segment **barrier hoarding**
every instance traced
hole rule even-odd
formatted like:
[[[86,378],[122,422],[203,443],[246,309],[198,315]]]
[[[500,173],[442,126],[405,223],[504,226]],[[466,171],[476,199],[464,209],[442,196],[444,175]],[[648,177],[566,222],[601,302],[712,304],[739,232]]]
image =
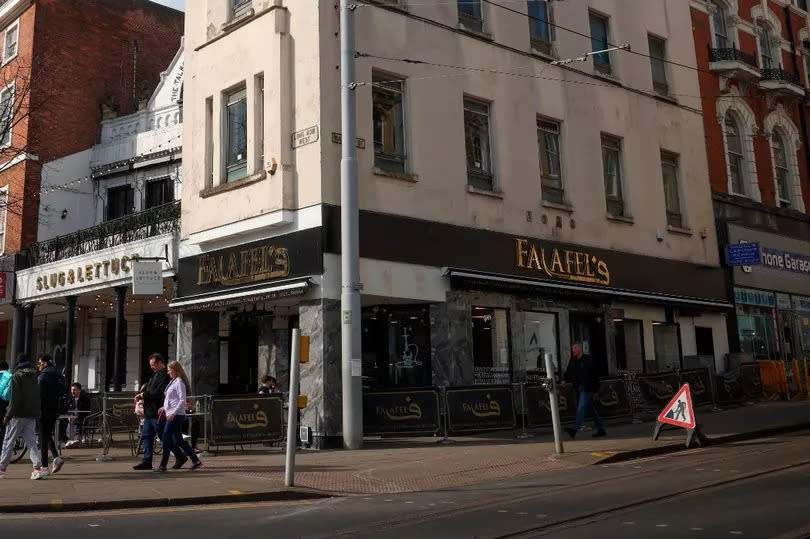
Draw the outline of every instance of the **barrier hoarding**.
[[[211,399],[211,436],[213,445],[241,444],[260,443],[277,441],[283,439],[282,400],[280,396],[272,395],[268,396],[216,396]]]
[[[716,376],[715,381],[715,385],[717,393],[717,400],[718,404],[734,404],[742,402],[745,398],[741,376],[741,370],[739,369],[733,372]]]
[[[399,389],[387,391],[365,391],[363,395],[363,433],[368,434],[434,434],[440,430],[440,418],[439,395],[438,391],[434,389]]]
[[[514,429],[516,423],[515,418],[512,388],[508,386],[482,386],[478,387],[470,387],[448,388],[445,394],[448,429],[453,432],[500,430]]]
[[[526,401],[527,427],[532,428],[543,426],[551,425],[552,421],[550,407],[549,392],[540,386],[528,385],[525,387],[526,397]],[[576,395],[573,386],[568,385],[566,386],[558,386],[558,402],[561,422],[573,422],[575,419],[577,406]]]
[[[680,387],[678,376],[673,372],[664,372],[666,373],[648,374],[642,374],[637,377],[640,392],[643,400],[646,406],[651,409],[659,410],[669,403]]]
[[[596,397],[596,402],[599,413],[603,418],[612,418],[632,415],[632,409],[623,378],[616,378],[608,378],[600,380],[600,384],[599,391]]]
[[[743,393],[747,399],[759,399],[763,397],[763,387],[760,366],[758,363],[744,363],[740,365],[740,374]]]
[[[690,391],[692,402],[694,407],[698,407],[713,404],[713,398],[711,380],[711,375],[708,369],[703,368],[684,371],[680,371],[681,380],[681,384],[688,383],[690,387]]]

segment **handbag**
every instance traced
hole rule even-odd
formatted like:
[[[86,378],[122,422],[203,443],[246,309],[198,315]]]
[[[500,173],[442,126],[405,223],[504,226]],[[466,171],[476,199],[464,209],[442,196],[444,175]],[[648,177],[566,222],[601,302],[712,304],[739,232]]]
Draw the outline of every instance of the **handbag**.
[[[162,425],[162,424],[166,423],[167,419],[165,411],[165,409],[161,407],[158,412],[158,425]]]
[[[12,372],[9,369],[4,371],[0,372],[0,399],[9,402],[10,401],[11,385],[11,380],[13,376]]]

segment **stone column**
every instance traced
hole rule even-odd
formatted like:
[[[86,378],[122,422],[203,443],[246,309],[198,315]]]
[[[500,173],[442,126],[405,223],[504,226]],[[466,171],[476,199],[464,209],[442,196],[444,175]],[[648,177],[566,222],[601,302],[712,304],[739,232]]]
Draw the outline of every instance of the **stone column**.
[[[113,383],[114,391],[121,392],[125,381],[126,369],[125,358],[126,360],[126,344],[125,340],[126,322],[124,316],[124,310],[127,286],[120,286],[115,288],[116,294],[116,311],[114,350],[114,370]]]
[[[33,321],[35,305],[29,305],[24,308],[25,314],[24,320],[25,324],[24,335],[25,335],[24,342],[24,353],[30,356],[33,350]]]
[[[73,372],[76,328],[75,326],[76,310],[76,296],[67,296],[66,327],[65,362],[65,376],[68,383],[73,382]]]
[[[303,410],[301,417],[301,425],[311,427],[313,432],[313,447],[320,449],[341,447],[342,441],[341,333],[340,318],[340,302],[336,300],[320,300],[312,302],[302,303],[299,308],[299,323],[301,334],[310,337],[310,349],[309,362],[301,366],[301,375],[300,388],[301,394],[308,396],[309,402],[307,408]]]
[[[219,312],[202,311],[182,313],[177,316],[177,357],[189,377],[194,395],[217,394],[219,386]]]
[[[12,351],[11,362],[11,367],[15,366],[16,360],[18,355],[25,352],[26,326],[26,315],[25,308],[19,304],[15,304],[14,308],[12,326],[12,340],[11,347]]]
[[[151,373],[146,374],[146,378],[141,381],[141,367],[143,360],[143,354],[149,354],[154,351],[150,350],[146,351],[142,350],[143,315],[140,314],[136,315],[132,315],[126,319],[127,332],[126,333],[126,374],[124,385],[127,390],[137,390],[141,384],[146,383]]]

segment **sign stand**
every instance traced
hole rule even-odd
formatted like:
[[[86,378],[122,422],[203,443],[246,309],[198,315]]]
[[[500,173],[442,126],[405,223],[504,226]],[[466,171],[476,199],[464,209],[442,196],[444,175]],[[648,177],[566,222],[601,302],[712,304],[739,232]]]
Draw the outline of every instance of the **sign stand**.
[[[705,437],[700,430],[697,424],[693,408],[691,393],[689,383],[682,386],[678,392],[664,408],[658,416],[654,429],[652,439],[657,440],[663,430],[672,430],[676,428],[681,428],[686,429],[687,435],[685,444],[687,448],[691,447],[693,440],[699,446],[703,446],[706,441]]]
[[[447,407],[446,386],[442,386],[441,388],[444,405],[443,426],[443,438],[436,443],[441,444],[450,444],[454,441],[448,438],[448,426]]]

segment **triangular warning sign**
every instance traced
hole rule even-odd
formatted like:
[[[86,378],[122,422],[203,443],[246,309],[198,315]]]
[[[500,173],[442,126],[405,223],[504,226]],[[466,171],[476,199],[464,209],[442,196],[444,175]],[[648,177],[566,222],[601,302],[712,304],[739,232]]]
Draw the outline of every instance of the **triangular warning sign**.
[[[694,429],[696,425],[690,389],[688,384],[684,384],[666,407],[662,410],[657,419],[659,422],[668,424],[687,429]]]

